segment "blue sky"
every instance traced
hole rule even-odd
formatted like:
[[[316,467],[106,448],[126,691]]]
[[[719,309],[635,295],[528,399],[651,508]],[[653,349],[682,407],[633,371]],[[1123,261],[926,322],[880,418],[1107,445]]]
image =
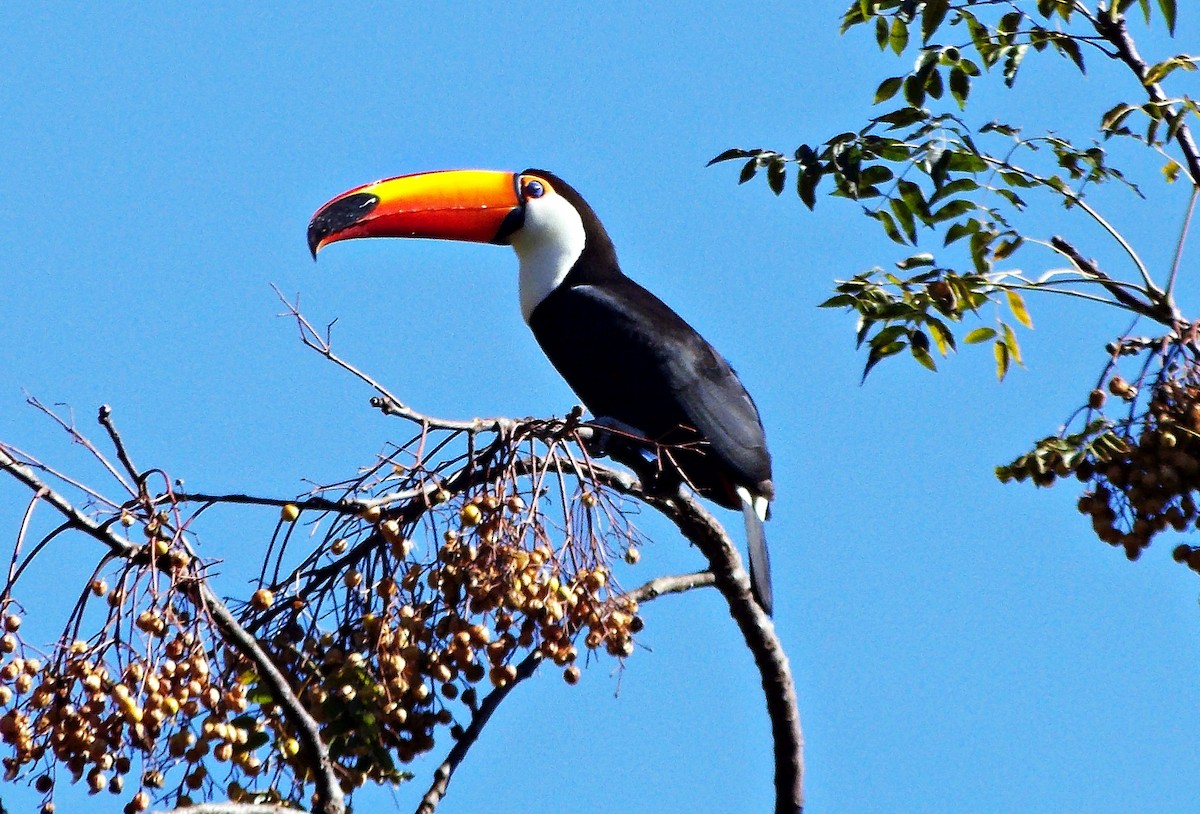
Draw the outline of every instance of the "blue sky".
[[[810,809],[815,812],[1175,812],[1195,807],[1200,716],[1190,699],[1197,683],[1200,585],[1159,540],[1136,565],[1099,543],[1073,508],[1076,492],[999,485],[991,471],[1051,431],[1083,400],[1103,362],[1103,344],[1125,327],[1119,315],[1068,303],[1031,301],[1037,330],[1021,335],[1028,366],[997,385],[987,350],[951,359],[935,377],[908,363],[883,364],[863,387],[849,318],[816,308],[833,280],[901,256],[847,204],[823,200],[815,214],[704,162],[728,146],[790,148],[860,124],[879,79],[909,64],[879,56],[865,33],[837,36],[842,1],[801,4],[713,3],[660,11],[626,3],[582,12],[550,3],[480,7],[209,4],[189,10],[8,6],[1,12],[0,265],[7,283],[0,292],[0,438],[99,483],[94,466],[24,402],[24,392],[71,406],[87,429],[99,404],[110,403],[140,465],[159,465],[197,490],[288,494],[347,475],[406,430],[367,407],[368,390],[300,346],[268,284],[296,294],[315,323],[336,319],[335,347],[419,408],[448,417],[564,414],[575,402],[519,319],[514,258],[506,248],[429,242],[355,241],[308,259],[304,231],[311,213],[332,195],[375,178],[427,169],[548,167],[577,186],[606,223],[627,272],[672,304],[730,359],[761,406],[775,460],[778,499],[770,526],[778,626],[793,664],[806,736]],[[770,739],[752,665],[718,597],[709,591],[647,605],[640,649],[619,677],[602,661],[570,689],[550,670],[513,693],[457,777],[442,811],[764,811],[770,803]],[[1016,95],[980,92],[981,99],[1031,105],[1030,119],[1075,133],[1133,88],[1104,86],[1102,70],[1064,95],[1054,83],[1075,75],[1055,64],[1022,75]],[[214,518],[202,531],[203,553],[224,560],[225,590],[241,592],[276,520],[269,511]],[[1176,189],[1147,204],[1124,194],[1107,198],[1120,228],[1156,238],[1145,254],[1163,271],[1184,201]],[[78,561],[82,580],[97,554],[86,540],[68,540],[24,590],[46,608],[46,639],[55,634],[49,602],[74,600],[65,575]],[[627,582],[700,567],[700,556],[649,518],[653,540]],[[28,495],[0,481],[0,541],[14,535]],[[1181,17],[1181,41],[1145,47],[1156,57],[1184,50],[1196,20]],[[394,793],[399,811],[414,808],[421,782]],[[1136,179],[1155,190],[1157,165],[1135,164]],[[5,787],[4,803],[20,811],[30,798]],[[1196,282],[1182,279],[1183,307],[1195,304]],[[1115,259],[1111,247],[1095,241],[1084,254]],[[391,792],[378,791],[370,808],[389,811]]]

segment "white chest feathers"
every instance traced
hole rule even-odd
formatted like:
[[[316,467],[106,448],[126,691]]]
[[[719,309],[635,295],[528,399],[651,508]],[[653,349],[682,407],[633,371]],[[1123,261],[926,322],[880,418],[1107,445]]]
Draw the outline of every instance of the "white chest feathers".
[[[512,235],[511,243],[519,259],[519,288],[521,312],[524,320],[528,323],[535,308],[560,285],[583,252],[586,238],[582,220],[574,207],[559,195],[549,194],[542,198],[527,201],[523,226]]]

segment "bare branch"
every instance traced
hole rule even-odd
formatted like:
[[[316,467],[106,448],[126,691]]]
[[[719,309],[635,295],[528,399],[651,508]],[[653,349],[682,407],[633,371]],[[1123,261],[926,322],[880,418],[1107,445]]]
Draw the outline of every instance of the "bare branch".
[[[1135,313],[1144,316],[1162,324],[1173,327],[1182,318],[1177,310],[1163,298],[1154,303],[1142,300],[1130,293],[1123,284],[1114,281],[1097,266],[1094,261],[1087,259],[1071,244],[1061,237],[1055,236],[1050,239],[1049,245],[1069,260],[1084,275],[1095,280],[1102,286],[1120,303]]]
[[[486,696],[474,713],[471,721],[445,759],[434,772],[434,781],[416,809],[416,814],[433,814],[445,794],[453,774],[477,739],[493,713],[515,686],[533,674],[543,659],[540,653],[536,650],[524,658],[517,667],[517,673],[514,679],[503,686],[498,687]]]
[[[24,484],[57,510],[66,518],[70,526],[86,533],[108,546],[115,555],[128,559],[133,557],[141,547],[110,529],[98,524],[78,510],[72,504],[37,477],[31,469],[15,460],[0,445],[0,469]]]
[[[709,562],[713,583],[723,595],[759,670],[774,742],[776,803],[775,814],[799,814],[803,809],[803,739],[794,684],[787,658],[770,618],[753,597],[749,576],[742,564],[737,548],[721,525],[683,484],[670,493],[645,490],[638,481],[608,469],[601,469],[597,472],[615,489],[624,490],[657,510],[674,523],[685,538],[699,549]],[[648,463],[636,452],[618,447],[609,451],[609,455],[640,474],[647,472]]]
[[[255,664],[261,678],[272,694],[285,716],[295,729],[302,748],[309,755],[308,766],[315,775],[315,809],[322,814],[342,814],[345,810],[344,796],[326,745],[321,737],[318,725],[293,692],[287,680],[256,639],[242,627],[220,598],[216,596],[203,580],[196,583],[199,602],[203,604],[225,636],[226,641]]]
[[[71,436],[74,441],[84,446],[132,496],[136,496],[137,492],[130,484],[126,482],[120,473],[102,453],[95,446],[88,437],[79,432],[72,423],[67,422],[33,396],[28,396],[26,402],[49,417]]]
[[[795,688],[788,661],[771,619],[756,602],[751,591],[750,579],[741,562],[738,550],[722,527],[692,494],[681,487],[677,495],[667,498],[646,497],[646,501],[672,520],[687,539],[696,545],[709,561],[715,585],[724,597],[759,670],[774,741],[776,803],[775,814],[799,814],[803,809],[803,740]]]
[[[688,574],[660,577],[649,581],[638,588],[632,590],[625,594],[625,598],[641,603],[651,601],[661,596],[672,594],[681,593],[695,589],[715,585],[715,577],[710,571],[702,571]]]
[[[132,463],[122,439],[111,418],[111,407],[105,403],[98,409],[98,420],[107,432],[116,451],[119,460],[125,468],[130,477],[144,489],[141,472]]]
[[[1146,81],[1151,67],[1139,53],[1129,33],[1124,15],[1114,10],[1089,18],[1096,31],[1116,48],[1118,58],[1129,67],[1141,83],[1151,101],[1164,106],[1169,100],[1159,83]],[[1189,177],[1193,185],[1200,185],[1200,151],[1187,124],[1180,123],[1174,137],[1182,153]],[[1173,117],[1164,110],[1164,118],[1169,119]],[[1181,115],[1176,109],[1173,115]]]
[[[291,303],[275,285],[271,287],[288,310],[287,315],[296,320],[302,344],[320,354],[374,389],[379,395],[371,399],[371,404],[386,415],[401,417],[423,426],[439,429],[478,432],[492,430],[503,432],[509,430],[517,422],[507,418],[477,418],[466,422],[432,417],[421,413],[407,406],[376,379],[333,352],[328,332],[323,337],[299,310],[298,303]]]
[[[433,814],[446,792],[453,774],[476,741],[495,710],[517,684],[531,676],[544,659],[536,649],[518,665],[516,678],[502,687],[496,688],[480,703],[471,720],[441,765],[435,770],[433,783],[416,810],[416,814]],[[714,584],[713,574],[707,572],[694,573],[656,578],[623,596],[638,602],[647,602],[664,595],[681,593]]]

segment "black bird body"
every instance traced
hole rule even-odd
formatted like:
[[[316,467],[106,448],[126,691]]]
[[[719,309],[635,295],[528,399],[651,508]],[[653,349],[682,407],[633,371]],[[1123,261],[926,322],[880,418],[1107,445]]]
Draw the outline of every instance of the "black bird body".
[[[771,467],[765,436],[755,405],[727,362],[686,322],[650,292],[617,271],[602,285],[573,285],[570,277],[533,310],[529,326],[549,360],[597,419],[614,419],[651,442],[662,445],[661,454],[697,492],[727,508],[741,508],[741,501],[734,489],[740,485],[770,498]]]

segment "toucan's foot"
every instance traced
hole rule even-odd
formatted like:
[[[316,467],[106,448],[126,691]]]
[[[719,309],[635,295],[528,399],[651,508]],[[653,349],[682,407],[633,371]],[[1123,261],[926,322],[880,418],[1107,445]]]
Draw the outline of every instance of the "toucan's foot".
[[[587,424],[594,429],[593,437],[586,444],[588,453],[596,457],[603,457],[608,455],[610,451],[614,451],[642,446],[645,435],[639,430],[612,417],[598,417]]]

